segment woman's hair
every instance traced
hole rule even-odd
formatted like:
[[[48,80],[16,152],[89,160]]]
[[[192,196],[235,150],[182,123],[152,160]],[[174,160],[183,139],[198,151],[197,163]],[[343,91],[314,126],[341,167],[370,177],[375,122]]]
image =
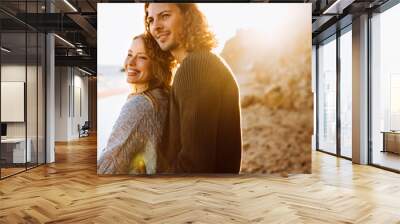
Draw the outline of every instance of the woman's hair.
[[[189,52],[197,50],[207,50],[209,51],[216,47],[217,43],[214,34],[209,30],[206,18],[198,8],[195,3],[175,3],[180,10],[182,14],[183,18],[183,31],[180,38],[183,46]],[[145,25],[147,33],[150,33],[150,25],[147,20],[148,14],[148,8],[150,3],[145,3]]]
[[[149,85],[151,89],[159,87],[169,89],[171,85],[172,79],[172,71],[176,65],[176,61],[170,53],[171,52],[164,51],[160,48],[156,41],[152,38],[150,34],[145,33],[134,37],[133,40],[140,38],[143,41],[146,53],[150,60],[150,73],[151,77]],[[124,66],[126,70],[127,64],[127,59]]]

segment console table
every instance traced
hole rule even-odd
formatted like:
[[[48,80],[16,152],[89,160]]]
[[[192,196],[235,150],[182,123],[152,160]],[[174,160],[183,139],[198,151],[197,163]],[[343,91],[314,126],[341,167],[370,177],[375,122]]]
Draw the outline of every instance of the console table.
[[[398,154],[400,154],[400,131],[384,131],[380,133],[384,134],[383,135],[383,148],[382,152],[390,152]]]
[[[24,139],[26,138],[7,138],[5,139],[1,139],[1,154],[2,160],[5,160],[5,163],[9,163],[18,164],[22,163],[31,162],[31,145],[32,143],[30,138]],[[27,143],[26,152],[25,149],[25,144]]]

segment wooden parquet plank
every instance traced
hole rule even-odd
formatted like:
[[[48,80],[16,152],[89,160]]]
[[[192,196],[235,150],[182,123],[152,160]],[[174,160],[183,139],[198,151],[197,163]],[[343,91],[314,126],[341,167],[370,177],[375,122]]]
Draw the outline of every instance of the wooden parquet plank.
[[[1,181],[0,182],[0,223],[173,223],[375,223],[400,223],[400,175],[371,167],[352,164],[351,162],[318,152],[313,152],[313,174],[301,174],[284,177],[277,175],[268,176],[260,175],[241,175],[237,176],[225,175],[136,177],[128,176],[98,176],[96,172],[96,138],[92,136],[68,143],[56,144],[56,163],[39,167]]]

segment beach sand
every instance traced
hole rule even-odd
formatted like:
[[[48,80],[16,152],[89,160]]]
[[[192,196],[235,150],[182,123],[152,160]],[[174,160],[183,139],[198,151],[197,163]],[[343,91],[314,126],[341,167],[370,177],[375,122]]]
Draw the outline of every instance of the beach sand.
[[[247,74],[238,77],[241,95],[242,111],[243,159],[241,173],[279,173],[283,175],[294,173],[311,173],[311,139],[313,127],[312,95],[304,94],[305,89],[301,90],[291,87],[291,89],[283,79],[283,85],[267,85],[257,79],[255,74]]]
[[[265,36],[258,34],[256,30],[239,30],[236,35],[226,43],[221,55],[233,71],[240,89],[241,99],[242,130],[243,142],[243,156],[241,173],[278,173],[284,175],[295,173],[311,173],[311,142],[313,131],[313,98],[311,82],[311,36],[303,30],[299,29],[290,40],[277,44],[270,43]]]

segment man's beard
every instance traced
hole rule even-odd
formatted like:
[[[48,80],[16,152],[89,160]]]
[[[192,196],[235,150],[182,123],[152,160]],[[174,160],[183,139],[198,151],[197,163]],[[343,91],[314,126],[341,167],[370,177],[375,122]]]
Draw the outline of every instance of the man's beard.
[[[164,51],[172,51],[178,48],[179,46],[179,44],[178,43],[174,41],[174,42],[167,44],[163,46],[159,44],[161,49]]]

